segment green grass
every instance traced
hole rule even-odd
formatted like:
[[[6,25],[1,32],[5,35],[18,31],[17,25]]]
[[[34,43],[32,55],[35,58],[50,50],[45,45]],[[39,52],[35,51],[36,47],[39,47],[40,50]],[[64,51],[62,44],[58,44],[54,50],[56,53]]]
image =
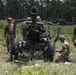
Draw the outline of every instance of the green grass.
[[[71,63],[69,64],[59,63],[55,63],[54,60],[51,64],[48,60],[48,62],[38,61],[35,60],[27,62],[21,63],[8,62],[5,60],[1,58],[2,55],[5,51],[6,53],[6,44],[4,36],[4,26],[6,25],[7,21],[3,20],[5,21],[0,21],[0,71],[0,75],[76,75],[76,47],[73,46],[72,39],[72,31],[74,26],[73,25],[69,26],[71,25],[67,26],[59,26],[60,28],[60,35],[63,35],[61,34],[65,35],[67,40],[70,44],[71,51],[70,54]],[[57,32],[57,28],[50,25],[48,26],[46,23],[45,26],[48,32],[48,29],[51,30],[52,35],[53,34],[53,39],[52,39],[53,41],[54,37],[56,37]],[[18,36],[21,40],[22,38],[22,37],[20,33],[20,26],[18,26],[17,29],[17,38]],[[57,41],[56,46],[57,49],[61,48],[61,42],[59,41]],[[55,35],[54,35],[53,33],[55,33]],[[36,65],[39,64],[39,66]],[[8,54],[7,56],[9,56]]]
[[[11,64],[13,63],[5,65],[4,66],[0,65],[0,72],[1,70],[0,75],[75,75],[76,73],[76,64],[69,64],[69,65],[61,63],[58,64],[54,63],[48,63],[50,62],[45,63],[43,62],[40,66],[30,65],[32,66],[27,65],[29,66],[23,65],[19,66],[21,65],[16,65],[15,63]]]

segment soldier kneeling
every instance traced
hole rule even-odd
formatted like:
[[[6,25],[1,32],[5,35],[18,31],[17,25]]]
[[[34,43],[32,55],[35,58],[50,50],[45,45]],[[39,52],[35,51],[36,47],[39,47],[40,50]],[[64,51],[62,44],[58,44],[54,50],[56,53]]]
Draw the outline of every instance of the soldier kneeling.
[[[66,40],[64,36],[63,35],[59,37],[59,39],[62,43],[62,50],[56,52],[59,52],[58,57],[56,60],[56,62],[67,62],[65,61],[69,62],[71,60],[69,60],[70,48],[69,44]]]

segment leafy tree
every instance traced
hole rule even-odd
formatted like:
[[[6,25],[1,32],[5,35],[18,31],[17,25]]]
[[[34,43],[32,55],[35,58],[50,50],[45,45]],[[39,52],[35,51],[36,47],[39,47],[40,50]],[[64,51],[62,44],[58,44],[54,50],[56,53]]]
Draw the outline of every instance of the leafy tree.
[[[3,19],[4,17],[4,4],[2,0],[0,0],[0,19]]]
[[[14,18],[22,18],[26,17],[26,8],[25,4],[26,6],[26,1],[24,0],[7,0],[6,8],[6,12],[9,14],[6,16],[10,16]]]
[[[75,14],[76,10],[76,0],[61,0],[63,1],[59,0],[0,0],[0,19],[2,19],[6,18],[10,16],[15,19],[18,18],[27,18],[25,17],[30,16],[30,11],[29,10],[32,6],[36,6],[37,7],[39,11],[38,10],[38,15],[40,15],[42,19],[49,19],[62,18],[67,19],[65,20],[74,22],[76,19],[76,12]]]

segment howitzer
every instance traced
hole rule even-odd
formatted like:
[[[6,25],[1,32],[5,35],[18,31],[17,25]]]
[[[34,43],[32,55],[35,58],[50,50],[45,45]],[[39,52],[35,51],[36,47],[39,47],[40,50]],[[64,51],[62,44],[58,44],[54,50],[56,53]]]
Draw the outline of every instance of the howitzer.
[[[58,38],[57,36],[57,40],[56,38],[55,41],[52,41],[50,38],[50,40],[48,39],[50,35],[49,31],[48,34],[49,34],[48,37],[46,33],[45,35],[46,29],[45,27],[44,29],[44,23],[43,22],[39,22],[36,20],[37,12],[38,14],[38,9],[36,7],[32,7],[30,10],[32,21],[28,21],[25,19],[23,19],[15,20],[13,29],[14,31],[13,30],[14,34],[14,37],[12,41],[11,48],[11,60],[12,58],[12,54],[14,57],[14,59],[18,59],[18,53],[24,51],[24,50],[29,52],[31,60],[33,57],[32,57],[36,51],[39,52],[43,53],[43,55],[45,58],[51,60],[49,61],[53,61],[55,52],[55,42],[56,41],[57,41]],[[24,21],[28,24],[27,35],[25,35],[22,37],[26,38],[26,37],[25,36],[27,36],[27,37],[28,38],[26,40],[22,39],[24,40],[19,40],[16,36],[16,26],[18,22],[24,22]],[[25,28],[21,31],[25,32],[26,30],[25,29],[27,28]]]

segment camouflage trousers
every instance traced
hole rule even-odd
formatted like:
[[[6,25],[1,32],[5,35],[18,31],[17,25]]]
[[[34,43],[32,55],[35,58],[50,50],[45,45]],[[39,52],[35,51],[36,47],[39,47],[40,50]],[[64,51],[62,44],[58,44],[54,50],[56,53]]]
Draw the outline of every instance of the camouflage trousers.
[[[65,61],[69,62],[69,55],[63,54],[62,54],[59,56],[58,57],[56,60],[56,62],[67,62]]]
[[[11,44],[13,37],[13,35],[7,35],[6,38],[7,50],[9,53],[11,50]]]

